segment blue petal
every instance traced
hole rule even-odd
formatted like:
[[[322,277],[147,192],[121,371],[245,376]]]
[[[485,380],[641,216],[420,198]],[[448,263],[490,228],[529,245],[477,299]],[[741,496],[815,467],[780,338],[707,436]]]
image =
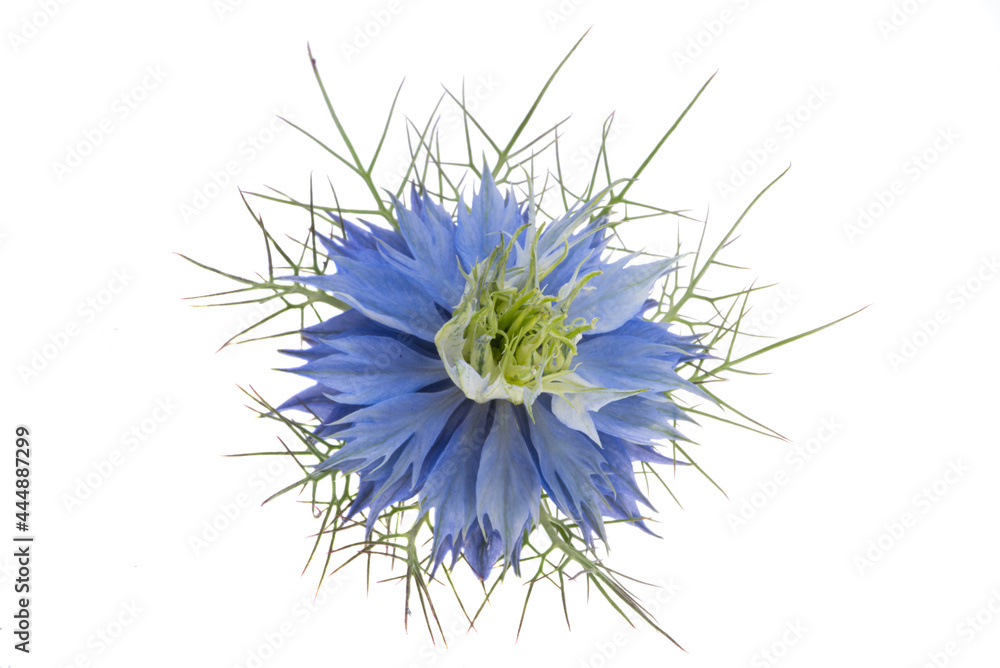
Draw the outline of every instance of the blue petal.
[[[480,466],[480,454],[483,448],[489,404],[472,403],[471,411],[452,434],[423,485],[421,496],[421,513],[434,509],[434,538],[432,571],[442,561],[447,551],[452,551],[453,563],[459,552],[454,549],[456,545],[460,546],[464,539],[464,533],[471,525],[473,531],[481,531],[478,526],[473,526],[476,518],[476,476]]]
[[[373,467],[372,478],[385,477],[383,483],[386,487],[406,477],[409,487],[415,487],[423,463],[456,409],[466,399],[460,390],[453,388],[442,392],[409,394],[387,400],[357,411],[343,420],[351,425],[341,433],[346,444],[316,468],[317,470],[336,469],[346,472]]]
[[[346,336],[323,341],[329,346],[343,354],[332,354],[290,371],[309,378],[338,392],[338,400],[354,404],[372,404],[415,391],[448,377],[440,359],[433,359],[416,352],[392,338],[381,336]]]
[[[608,189],[606,188],[586,202],[579,202],[561,217],[546,224],[539,239],[538,252],[540,257],[548,257],[551,253],[561,254],[563,248],[567,243],[571,246],[581,245],[595,248],[603,237],[603,231],[597,236],[598,231],[608,223],[607,217],[602,217],[588,221],[588,217],[595,212],[599,203],[607,195]],[[572,234],[574,230],[584,223],[584,229],[576,234]],[[577,267],[573,266],[572,271]]]
[[[672,258],[626,267],[626,263],[633,259],[634,254],[602,267],[603,273],[591,279],[573,302],[569,310],[569,318],[583,317],[589,322],[595,317],[599,319],[591,333],[609,332],[618,328],[641,312],[644,303],[657,280],[674,269],[673,265],[678,258]]]
[[[412,334],[428,341],[433,341],[434,336],[446,320],[441,311],[435,304],[433,296],[427,293],[421,285],[391,266],[369,263],[362,263],[347,259],[338,259],[336,274],[316,276],[292,276],[285,279],[315,286],[337,297],[355,308],[369,318],[387,327]]]
[[[646,451],[635,448],[631,444],[606,434],[601,434],[601,450],[608,463],[607,484],[598,480],[598,486],[602,490],[607,507],[603,514],[614,519],[628,520],[648,533],[652,533],[642,520],[643,515],[638,506],[640,502],[648,508],[653,509],[652,505],[642,492],[636,482],[633,461],[648,461]],[[654,458],[665,459],[655,453]]]
[[[441,225],[450,225],[454,227],[454,218],[425,191],[421,194],[416,187],[411,187],[411,210],[425,220],[434,220]]]
[[[281,412],[288,410],[298,410],[309,413],[318,418],[321,424],[328,424],[338,420],[361,407],[338,401],[335,392],[320,385],[313,385],[305,390],[301,391],[278,406],[275,410]]]
[[[628,451],[633,461],[639,461],[677,466],[690,466],[689,462],[674,459],[663,455],[656,451],[652,445],[639,444],[627,441],[622,441]]]
[[[641,501],[649,507],[653,508],[640,489],[635,478],[633,463],[637,461],[648,463],[668,464],[674,461],[663,456],[648,446],[640,446],[609,434],[601,433],[601,451],[608,463],[609,470],[608,475],[613,484],[619,479],[620,484],[614,484],[610,492],[619,497],[627,497]],[[631,517],[639,517],[636,513]]]
[[[421,202],[420,213],[406,209],[399,201],[393,198],[401,233],[407,244],[411,258],[387,248],[385,255],[414,280],[421,281],[438,302],[449,308],[454,308],[461,299],[465,285],[465,280],[460,271],[455,248],[455,226],[450,217],[444,218],[434,211],[435,204],[429,200]],[[414,201],[420,201],[414,195]]]
[[[511,554],[526,525],[530,525],[533,519],[537,520],[541,489],[541,482],[526,441],[517,420],[513,405],[505,401],[495,401],[496,408],[492,425],[483,445],[476,486],[476,507],[482,526],[476,527],[476,531],[487,532],[487,526],[494,527],[501,536],[506,564],[511,562]]]
[[[467,538],[463,549],[465,558],[480,580],[485,581],[489,576],[497,560],[504,552],[504,542],[499,531],[494,530],[487,519],[484,529],[477,523],[470,527],[467,533]]]
[[[473,196],[471,210],[467,210],[464,205],[459,204],[457,214],[458,222],[455,245],[467,273],[476,264],[487,257],[495,247],[501,244],[501,233],[504,242],[509,241],[521,224],[522,218],[516,202],[513,197],[503,198],[497,188],[488,166],[484,166],[484,170],[479,192]]]
[[[712,356],[705,352],[706,346],[697,342],[701,337],[697,335],[682,335],[669,331],[672,323],[646,320],[642,318],[633,318],[611,333],[621,335],[631,336],[644,339],[650,342],[674,347],[688,353],[679,360],[704,359]]]
[[[581,340],[577,347],[578,353],[574,360],[577,364],[576,373],[596,386],[611,389],[638,390],[642,389],[660,392],[683,389],[705,397],[704,392],[691,382],[681,377],[673,369],[684,352],[672,347],[651,343],[635,337],[608,334]]]
[[[405,242],[395,230],[383,228],[363,221],[359,224],[335,216],[331,216],[336,223],[342,227],[342,236],[327,237],[323,235],[317,235],[329,255],[333,258],[347,257],[358,260],[375,256],[380,246],[386,245],[400,252],[407,253]]]
[[[550,294],[556,294],[558,290],[576,275],[582,276],[601,266],[601,256],[610,241],[606,236],[607,219],[602,217],[591,221],[579,234],[568,240],[569,248],[565,258],[548,274],[542,282],[543,289]],[[562,252],[561,247],[557,247],[555,252]]]
[[[427,353],[433,357],[437,357],[437,351],[433,343],[404,332],[384,326],[372,320],[356,309],[352,308],[317,324],[307,327],[302,330],[303,339],[323,350],[330,351],[334,350],[323,341],[339,337],[366,335],[391,337],[415,350]]]
[[[366,537],[371,535],[377,521],[383,510],[393,504],[411,498],[416,491],[416,487],[411,486],[406,478],[400,478],[390,482],[388,475],[372,478],[365,470],[359,473],[360,479],[358,491],[354,501],[346,514],[347,519],[353,516],[357,513],[366,508],[368,509],[366,524]]]
[[[601,518],[602,510],[606,505],[601,491],[596,484],[596,479],[607,478],[603,468],[607,462],[587,436],[566,426],[554,416],[541,400],[533,405],[533,420],[530,425],[531,440],[538,457],[539,467],[547,491],[562,512],[589,527],[603,539],[605,535]],[[592,544],[590,533],[585,531],[585,538],[588,544]]]
[[[324,338],[331,338],[351,332],[373,332],[390,333],[395,331],[384,327],[372,320],[356,309],[349,309],[321,322],[303,329],[303,337],[313,343],[317,343]]]
[[[597,430],[633,442],[645,444],[653,444],[660,440],[689,440],[671,425],[672,421],[690,419],[681,409],[671,402],[654,401],[640,396],[634,396],[607,404],[599,411],[591,415]]]
[[[318,360],[331,355],[338,354],[338,351],[323,343],[317,343],[307,348],[299,349],[279,349],[279,353],[291,356],[300,359],[309,361]]]

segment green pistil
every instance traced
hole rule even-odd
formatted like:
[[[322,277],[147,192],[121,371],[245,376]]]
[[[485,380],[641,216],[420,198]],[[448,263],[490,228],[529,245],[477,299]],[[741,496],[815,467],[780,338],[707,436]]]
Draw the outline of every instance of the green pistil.
[[[595,325],[582,318],[566,320],[570,304],[583,286],[596,272],[573,280],[571,289],[564,289],[558,297],[541,292],[534,257],[528,267],[507,269],[507,265],[513,245],[512,241],[501,245],[467,275],[468,287],[453,319],[443,327],[436,340],[454,381],[474,400],[483,401],[503,396],[515,404],[531,403],[540,392],[552,386],[552,381],[571,372],[578,339]],[[457,353],[486,384],[468,383],[454,367]]]

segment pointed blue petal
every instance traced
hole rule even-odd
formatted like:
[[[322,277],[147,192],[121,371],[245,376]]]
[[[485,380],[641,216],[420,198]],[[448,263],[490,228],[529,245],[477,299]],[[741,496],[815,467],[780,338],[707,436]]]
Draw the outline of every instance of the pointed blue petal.
[[[636,460],[633,456],[639,453],[641,461],[646,461],[647,452],[633,448],[631,444],[606,434],[601,434],[602,452],[607,460],[610,468],[608,472],[608,485],[597,483],[604,493],[604,498],[607,505],[605,515],[613,519],[630,521],[633,525],[655,536],[642,519],[644,515],[637,504],[641,503],[651,510],[655,510],[636,482],[633,464]]]
[[[362,509],[368,508],[366,523],[366,538],[370,536],[383,510],[393,504],[411,498],[416,491],[405,477],[389,483],[387,477],[380,477],[374,479],[362,478],[359,487],[358,495],[347,513],[347,517],[351,517]]]
[[[641,318],[632,318],[611,334],[630,336],[643,339],[650,342],[670,346],[685,351],[686,355],[680,358],[682,362],[693,359],[703,359],[711,356],[705,352],[705,345],[698,343],[700,337],[696,335],[681,335],[670,331],[671,323],[646,320]]]
[[[419,284],[390,266],[355,262],[347,259],[339,259],[337,263],[337,273],[319,276],[292,276],[285,279],[314,286],[332,294],[353,307],[369,318],[384,326],[414,335],[432,342],[434,336],[446,320],[430,295]]]
[[[434,545],[431,552],[435,555],[432,570],[442,561],[447,551],[452,551],[456,544],[460,546],[464,539],[464,533],[476,520],[476,476],[479,469],[489,405],[473,403],[469,413],[451,436],[423,485],[420,500],[422,514],[433,509],[434,531]],[[448,549],[442,549],[442,541],[451,538]]]
[[[318,385],[313,385],[288,399],[277,407],[275,411],[297,410],[311,413],[322,420],[323,415],[331,411],[336,401],[326,394],[327,390]]]
[[[476,522],[468,529],[466,541],[463,550],[466,561],[482,582],[487,580],[496,562],[504,552],[504,543],[499,531],[494,530],[487,519],[485,529]]]
[[[546,224],[539,239],[538,252],[541,257],[546,257],[554,253],[560,255],[565,244],[595,247],[600,240],[592,238],[598,229],[606,225],[608,221],[606,217],[601,217],[594,220],[588,220],[608,192],[606,188],[586,202],[579,201],[566,213],[561,217]],[[576,229],[582,225],[584,229],[577,234],[573,234]],[[599,236],[603,238],[603,233]]]
[[[279,349],[279,353],[300,359],[308,361],[321,359],[330,355],[336,354],[339,352],[324,343],[319,343],[303,349]]]
[[[378,251],[379,245],[387,245],[401,252],[406,252],[406,244],[398,232],[362,221],[358,223],[337,217],[331,216],[342,228],[342,234],[330,237],[319,234],[317,236],[329,255],[336,260],[342,257],[348,257],[354,259],[363,259]]]
[[[275,410],[279,412],[290,410],[297,410],[309,413],[316,417],[320,423],[320,429],[328,426],[360,408],[360,406],[338,401],[336,392],[317,384],[310,387],[298,393],[281,404]],[[325,434],[317,433],[320,438]],[[326,434],[333,433],[327,429]]]
[[[505,549],[509,550],[510,554],[507,562],[513,567],[514,572],[517,577],[521,577],[520,564],[520,556],[523,544],[524,533],[530,529],[530,525],[527,523],[522,529],[513,545],[508,548],[505,543]]]
[[[476,499],[477,513],[482,523],[476,530],[486,531],[487,521],[501,534],[505,560],[509,564],[512,551],[526,524],[537,521],[541,490],[541,481],[516,417],[514,406],[507,401],[496,401],[494,419],[482,450],[476,487]]]
[[[684,390],[703,396],[704,392],[694,384],[678,375],[673,369],[684,352],[669,346],[650,343],[634,337],[610,334],[584,339],[577,345],[578,353],[573,362],[578,365],[575,370],[577,374],[596,386],[611,389],[636,390],[644,389],[659,392],[675,390]]]
[[[465,399],[464,394],[455,387],[441,392],[408,394],[384,401],[357,411],[343,420],[351,425],[340,434],[346,444],[316,468],[317,470],[336,469],[349,472],[377,465],[373,472],[373,477],[384,476],[386,486],[404,477],[408,478],[410,488],[415,485],[425,459],[456,409]],[[391,457],[398,451],[400,455],[389,464]]]
[[[645,461],[648,452],[630,448],[628,443],[619,438],[606,434],[601,434],[601,451],[607,462],[608,470],[608,480],[610,484],[606,490],[606,498],[614,498],[619,500],[625,508],[635,508],[635,512],[629,515],[632,519],[640,517],[635,501],[640,501],[648,507],[653,508],[651,504],[642,492],[635,478],[633,462],[637,460],[633,455],[639,455],[643,458],[638,461]],[[662,459],[657,453],[652,453],[655,458]]]
[[[455,226],[451,219],[443,220],[434,214],[430,206],[421,206],[422,215],[407,209],[397,200],[393,198],[401,233],[406,242],[412,258],[404,258],[398,254],[391,256],[415,280],[421,281],[442,305],[453,309],[461,299],[466,281],[459,270],[458,258],[455,248]]]
[[[606,238],[606,217],[592,220],[578,235],[575,235],[571,241],[566,256],[542,281],[542,287],[548,294],[556,294],[560,288],[572,279],[576,275],[583,276],[602,266],[601,257],[611,238]],[[557,247],[551,254],[562,254],[563,247]]]
[[[599,319],[591,333],[611,332],[638,314],[657,280],[674,269],[673,265],[678,258],[671,258],[625,267],[626,263],[633,259],[634,254],[603,266],[603,273],[591,279],[573,302],[569,311],[569,318],[581,317],[589,321],[595,317]]]
[[[350,333],[369,333],[385,335],[390,335],[396,331],[385,327],[377,323],[366,316],[360,311],[352,308],[314,325],[302,329],[303,338],[312,343],[318,343],[324,338],[332,338]]]
[[[426,353],[432,357],[437,357],[437,351],[433,343],[404,332],[384,326],[367,317],[357,309],[352,308],[333,317],[302,330],[303,338],[321,351],[333,352],[332,348],[323,341],[346,336],[377,336],[390,337],[420,352]]]
[[[634,396],[607,404],[599,411],[592,414],[593,421],[599,431],[630,441],[647,445],[656,443],[661,440],[690,440],[669,423],[673,421],[690,419],[681,409],[671,402],[654,401],[640,396]]]
[[[310,362],[290,371],[311,379],[338,392],[338,399],[351,404],[372,404],[415,391],[448,377],[441,361],[416,352],[394,339],[381,336],[345,336],[323,342],[343,354],[333,354]]]
[[[587,436],[566,426],[552,414],[542,401],[537,401],[532,410],[533,420],[530,425],[531,440],[538,457],[538,465],[547,490],[560,510],[577,521],[592,526],[593,530],[604,539],[603,523],[600,518],[605,505],[601,491],[595,481],[606,477],[603,467],[607,462]],[[592,545],[592,537],[585,531],[587,543]]]
[[[503,241],[508,242],[521,224],[521,217],[514,197],[502,198],[489,169],[485,165],[479,191],[473,197],[471,207],[468,211],[463,204],[459,204],[457,212],[458,225],[455,240],[455,245],[464,268],[468,273],[475,264],[484,259]]]

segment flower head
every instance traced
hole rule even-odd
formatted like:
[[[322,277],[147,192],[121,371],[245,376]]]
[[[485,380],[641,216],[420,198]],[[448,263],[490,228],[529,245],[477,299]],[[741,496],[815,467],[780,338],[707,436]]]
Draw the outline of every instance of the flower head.
[[[650,505],[635,481],[634,462],[671,462],[654,448],[661,440],[683,438],[672,425],[687,416],[671,399],[670,391],[701,391],[674,371],[678,365],[707,355],[695,337],[674,334],[665,323],[643,319],[655,282],[676,268],[676,257],[635,263],[636,254],[610,258],[608,219],[598,214],[602,195],[578,204],[560,218],[539,226],[530,205],[520,205],[510,192],[503,196],[486,168],[478,192],[452,216],[426,194],[413,190],[409,207],[393,200],[397,230],[337,219],[344,236],[321,239],[335,267],[334,273],[293,278],[330,294],[353,308],[302,331],[308,348],[291,352],[307,362],[294,370],[316,384],[285,402],[278,410],[305,408],[320,418],[317,437],[336,435],[344,444],[316,468],[358,474],[358,494],[347,514],[366,512],[369,531],[385,508],[415,497],[433,525],[432,569],[463,556],[479,577],[485,580],[500,557],[517,571],[523,536],[536,524],[542,492],[578,525],[587,544],[605,536],[604,518],[628,520],[645,529],[639,504]]]
[[[768,436],[782,435],[732,408],[707,387],[733,373],[757,373],[744,367],[765,353],[824,330],[850,315],[741,355],[735,352],[750,334],[741,324],[759,285],[716,294],[702,279],[738,266],[719,258],[756,202],[784,176],[780,173],[752,200],[711,250],[703,245],[708,222],[639,199],[631,191],[711,81],[705,82],[627,179],[613,176],[606,146],[614,115],[606,119],[588,180],[578,187],[560,159],[561,121],[530,140],[524,133],[557,75],[580,44],[582,37],[553,71],[511,135],[498,141],[472,115],[464,96],[445,91],[461,115],[465,141],[457,156],[442,153],[437,105],[423,128],[407,123],[408,168],[383,196],[374,179],[399,96],[398,90],[373,154],[363,159],[345,129],[310,51],[312,70],[344,149],[291,124],[340,162],[372,198],[365,202],[315,202],[311,180],[308,203],[283,195],[253,195],[310,213],[309,234],[293,252],[283,247],[248,203],[268,254],[267,273],[248,278],[186,258],[196,265],[238,283],[238,288],[201,296],[230,305],[274,303],[275,310],[222,345],[300,334],[307,347],[285,351],[305,362],[291,371],[315,382],[277,407],[251,388],[258,415],[282,422],[304,448],[246,454],[292,456],[305,474],[267,499],[296,489],[309,494],[319,525],[309,562],[327,541],[321,584],[334,553],[355,547],[358,555],[382,554],[405,565],[404,627],[416,593],[431,637],[444,633],[426,579],[443,567],[463,612],[467,610],[448,573],[461,557],[485,581],[499,561],[519,575],[521,550],[532,573],[522,610],[522,622],[534,584],[546,579],[562,591],[564,614],[567,584],[581,574],[631,625],[637,617],[677,644],[604,561],[596,538],[607,544],[605,521],[625,521],[647,531],[639,505],[652,508],[636,480],[636,471],[653,476],[674,496],[651,463],[689,464],[722,491],[688,453],[676,425],[691,413]],[[688,224],[705,223],[686,272],[676,272],[678,257],[652,259],[611,247],[617,225],[663,217],[676,219],[678,256]],[[526,173],[527,201],[500,191],[488,167],[478,170],[471,157],[482,151],[498,174]],[[545,188],[563,201],[565,215],[544,214],[531,189],[535,173],[545,173]],[[251,338],[248,333],[286,313],[297,316],[294,328]],[[679,406],[681,389],[710,400],[706,411]],[[480,187],[466,206],[460,187],[469,173],[482,174]],[[316,213],[325,210],[337,229],[329,238],[316,232]],[[364,541],[337,542],[341,530],[366,529]],[[380,225],[344,219],[340,212],[381,217]],[[656,449],[667,442],[682,459],[675,462]],[[408,182],[414,182],[408,207],[399,201]],[[323,321],[319,309],[329,306],[339,314]],[[304,421],[285,414],[294,409],[307,412]],[[483,609],[498,581],[484,592]],[[316,458],[309,469],[299,455]]]

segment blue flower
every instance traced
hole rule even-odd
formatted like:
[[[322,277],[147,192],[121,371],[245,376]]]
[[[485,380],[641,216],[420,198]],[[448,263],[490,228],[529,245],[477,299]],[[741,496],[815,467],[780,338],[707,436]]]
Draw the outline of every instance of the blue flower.
[[[480,579],[486,579],[500,557],[518,573],[523,538],[537,523],[542,492],[578,526],[587,545],[606,539],[604,518],[627,520],[646,530],[638,504],[652,507],[634,478],[634,462],[669,463],[654,447],[663,440],[684,438],[672,425],[688,416],[670,399],[672,391],[702,392],[675,372],[679,364],[708,355],[694,336],[675,335],[666,324],[642,318],[656,302],[648,298],[657,281],[676,268],[676,258],[635,263],[636,254],[610,259],[608,218],[597,215],[601,197],[579,203],[562,217],[539,226],[531,207],[501,194],[487,168],[477,194],[453,216],[428,196],[413,189],[409,208],[393,200],[398,230],[338,219],[344,236],[320,239],[335,268],[334,273],[292,278],[329,293],[352,308],[301,332],[308,348],[288,352],[306,361],[293,371],[316,382],[278,408],[307,410],[320,420],[314,435],[344,442],[316,470],[358,474],[358,491],[348,516],[365,511],[369,533],[380,515],[393,504],[418,498],[421,517],[429,514],[433,523],[432,572],[449,557],[452,568],[462,555]]]

